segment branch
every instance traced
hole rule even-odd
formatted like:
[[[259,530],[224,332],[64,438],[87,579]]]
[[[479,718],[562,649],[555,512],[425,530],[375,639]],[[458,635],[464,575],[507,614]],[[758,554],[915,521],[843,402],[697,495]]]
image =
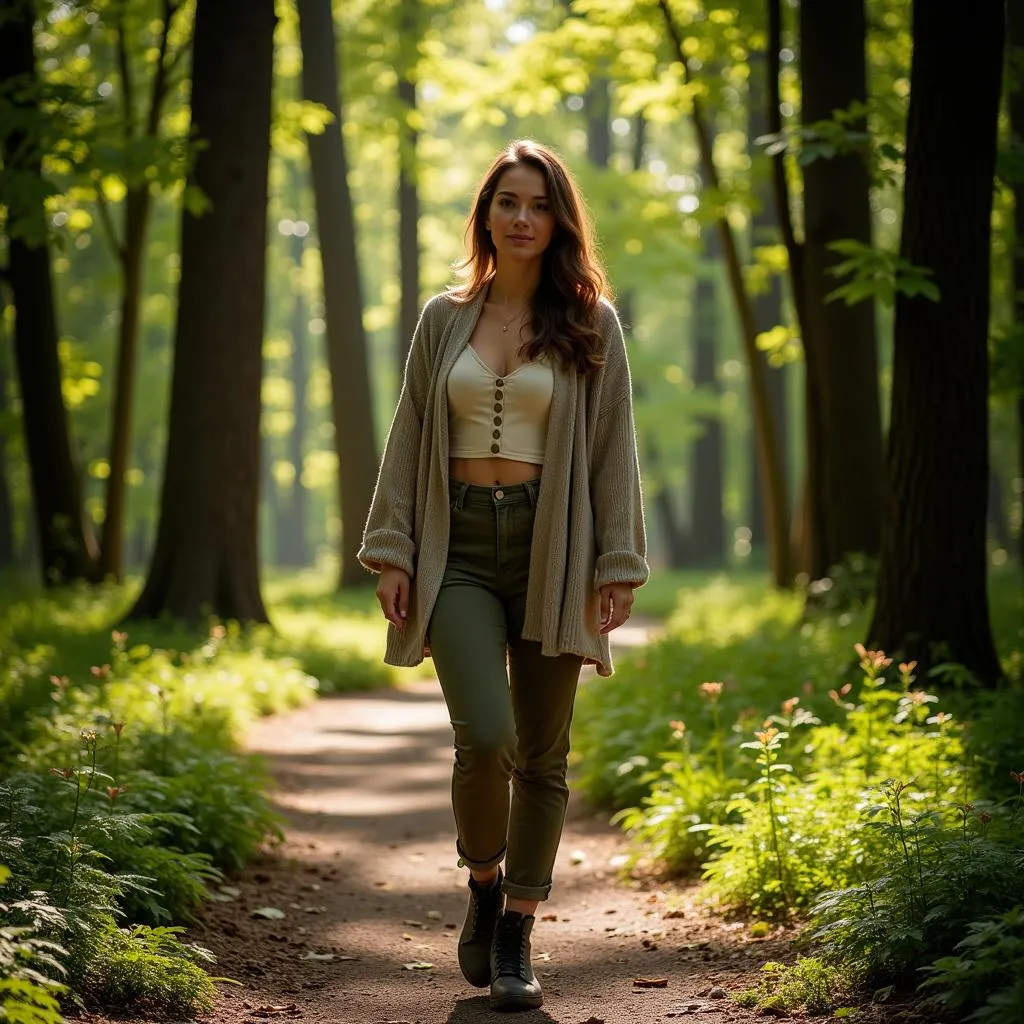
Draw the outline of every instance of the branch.
[[[123,266],[126,262],[127,254],[126,250],[119,240],[110,210],[102,191],[101,184],[97,189],[97,202],[101,221],[104,227],[108,242],[115,256]]]
[[[163,0],[163,22],[159,46],[159,52],[156,70],[154,75],[148,116],[146,124],[146,135],[154,139],[157,135],[160,116],[164,100],[167,94],[167,87],[170,69],[167,64],[167,56],[171,23],[174,15],[181,5],[181,0]]]
[[[119,4],[118,9],[118,14],[115,20],[115,29],[117,36],[117,45],[118,61],[122,84],[125,113],[125,138],[130,141],[133,137],[134,119],[134,85],[130,68],[124,20],[124,4]]]

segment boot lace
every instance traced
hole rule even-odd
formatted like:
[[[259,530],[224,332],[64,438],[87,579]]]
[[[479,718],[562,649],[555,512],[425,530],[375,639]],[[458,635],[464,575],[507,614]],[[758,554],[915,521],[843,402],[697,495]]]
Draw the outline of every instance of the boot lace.
[[[495,943],[495,964],[498,975],[511,975],[519,977],[524,973],[525,945],[523,928],[521,922],[512,921],[504,916],[499,920]]]

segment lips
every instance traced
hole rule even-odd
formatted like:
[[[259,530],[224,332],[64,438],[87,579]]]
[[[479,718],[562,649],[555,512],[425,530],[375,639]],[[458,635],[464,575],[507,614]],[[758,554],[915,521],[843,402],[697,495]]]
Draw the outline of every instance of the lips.
[[[528,236],[518,235],[511,235],[507,236],[512,240],[521,241],[532,241],[532,237]]]

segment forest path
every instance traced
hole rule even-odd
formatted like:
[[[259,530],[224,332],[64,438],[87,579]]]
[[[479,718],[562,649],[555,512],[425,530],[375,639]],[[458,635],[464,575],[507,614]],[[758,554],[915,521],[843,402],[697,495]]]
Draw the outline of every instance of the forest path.
[[[488,1008],[487,992],[466,985],[457,967],[456,946],[465,906],[464,871],[457,868],[450,803],[451,729],[437,682],[416,681],[399,689],[326,698],[303,709],[257,723],[249,737],[249,748],[265,756],[278,787],[273,797],[289,822],[284,843],[237,881],[238,899],[212,906],[196,938],[218,954],[217,972],[243,982],[243,988],[224,984],[214,1018],[225,1024],[272,1019],[338,1024],[466,1024],[503,1019]],[[560,849],[552,898],[540,908],[534,934],[534,962],[546,993],[543,1009],[511,1016],[522,1023],[635,1024],[685,1016],[732,1022],[755,1020],[755,1015],[707,992],[716,985],[732,992],[752,984],[764,960],[787,955],[786,940],[751,941],[745,929],[719,920],[698,906],[695,888],[619,882],[616,868],[625,853],[624,838],[601,817],[590,816],[573,800]],[[636,623],[617,631],[618,648],[647,642],[650,624]],[[275,921],[253,916],[253,911],[270,905],[287,915]],[[636,978],[667,979],[665,988],[645,988],[633,985]],[[405,968],[415,962],[433,964],[428,968]]]

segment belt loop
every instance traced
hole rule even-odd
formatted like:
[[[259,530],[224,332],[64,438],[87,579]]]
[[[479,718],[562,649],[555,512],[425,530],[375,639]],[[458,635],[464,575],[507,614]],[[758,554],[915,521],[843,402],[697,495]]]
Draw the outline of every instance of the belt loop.
[[[537,485],[535,481],[526,480],[524,485],[532,511],[536,509],[537,502],[538,498],[537,493]]]
[[[462,510],[464,506],[465,496],[469,487],[468,483],[461,481],[459,483],[459,489],[456,500],[458,509]]]

